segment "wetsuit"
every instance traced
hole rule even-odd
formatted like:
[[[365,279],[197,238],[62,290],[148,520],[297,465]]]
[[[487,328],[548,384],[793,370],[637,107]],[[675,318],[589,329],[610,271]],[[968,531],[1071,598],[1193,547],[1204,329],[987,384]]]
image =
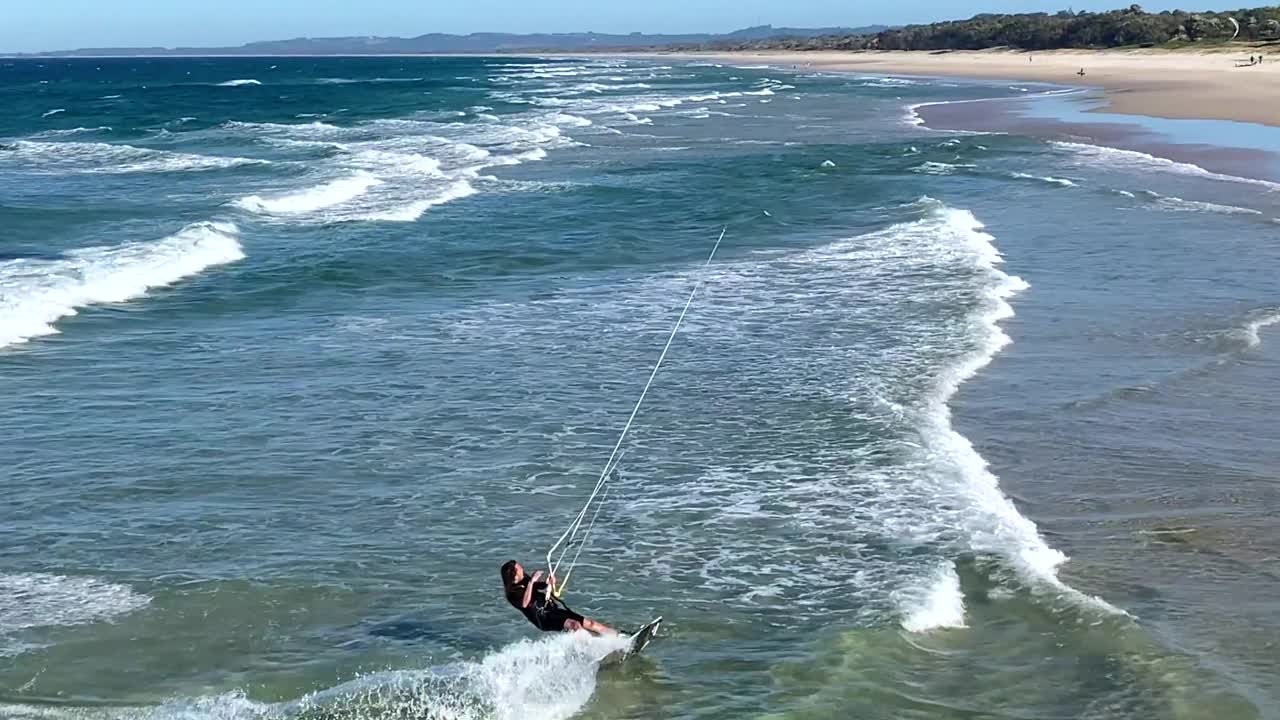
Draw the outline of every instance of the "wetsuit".
[[[584,617],[568,608],[561,600],[552,597],[549,601],[546,596],[547,583],[540,581],[535,583],[528,607],[521,606],[529,578],[525,579],[514,585],[506,594],[508,601],[516,608],[536,627],[544,631],[563,631],[565,622],[572,619],[582,624]]]

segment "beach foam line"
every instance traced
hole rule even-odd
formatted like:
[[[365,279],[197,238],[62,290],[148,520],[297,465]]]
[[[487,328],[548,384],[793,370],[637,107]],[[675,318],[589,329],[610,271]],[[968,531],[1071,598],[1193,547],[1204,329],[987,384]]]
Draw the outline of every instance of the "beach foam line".
[[[1050,146],[1066,151],[1079,159],[1111,168],[1122,166],[1140,170],[1154,170],[1227,182],[1255,185],[1272,190],[1280,190],[1280,183],[1213,172],[1194,164],[1176,161],[1142,152],[1090,144],[1058,141],[1050,141]]]
[[[952,480],[947,483],[969,509],[959,515],[968,544],[973,551],[1008,558],[1021,576],[1035,585],[1046,587],[1077,602],[1112,613],[1124,613],[1101,599],[1083,594],[1059,580],[1056,569],[1068,558],[1047,544],[1032,521],[1024,516],[1000,490],[999,481],[969,440],[952,427],[950,401],[962,385],[990,363],[1012,341],[999,324],[1015,315],[1008,299],[1030,287],[1028,283],[999,269],[1004,261],[994,243],[994,237],[984,231],[984,225],[969,211],[949,208],[928,198],[924,200],[937,204],[933,214],[941,220],[936,232],[950,239],[951,243],[970,255],[975,267],[986,276],[981,305],[969,318],[975,333],[973,350],[944,367],[918,413],[923,445],[937,472]]]
[[[147,605],[152,599],[125,586],[90,577],[72,577],[40,573],[20,573],[16,574],[0,574],[0,657],[11,657],[29,649],[29,645],[12,637],[16,632],[42,627],[83,625],[135,611]]]
[[[202,222],[189,225],[175,234],[156,241],[73,250],[56,260],[17,259],[0,263],[0,348],[25,342],[32,338],[57,333],[54,323],[59,319],[77,314],[77,309],[91,305],[122,302],[144,296],[149,289],[170,285],[213,266],[234,262],[244,258],[236,226],[229,223]]]
[[[1072,95],[1087,92],[1088,88],[1065,88],[1013,96],[993,97],[922,102],[905,105],[905,113],[904,122],[909,125],[922,127],[940,132],[976,135],[997,135],[1008,134],[1004,132],[969,131],[928,128],[919,114],[919,109],[925,107],[988,102],[1023,100],[1042,97]],[[1027,92],[1024,88],[1017,89]]]

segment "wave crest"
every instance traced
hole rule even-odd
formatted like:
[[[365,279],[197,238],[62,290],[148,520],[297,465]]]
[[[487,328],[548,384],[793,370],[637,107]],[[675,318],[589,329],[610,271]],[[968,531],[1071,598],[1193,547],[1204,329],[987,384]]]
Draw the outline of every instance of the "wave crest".
[[[0,348],[26,341],[34,337],[58,333],[53,324],[61,318],[77,314],[77,309],[91,305],[122,302],[143,296],[150,289],[169,285],[213,266],[237,261],[244,257],[235,224],[203,222],[187,226],[177,233],[157,241],[75,250],[56,260],[19,259],[0,263]]]

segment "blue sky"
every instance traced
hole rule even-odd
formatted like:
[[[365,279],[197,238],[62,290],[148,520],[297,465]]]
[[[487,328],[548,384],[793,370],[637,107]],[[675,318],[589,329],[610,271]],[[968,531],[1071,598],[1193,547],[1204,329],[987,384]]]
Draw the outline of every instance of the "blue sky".
[[[1100,10],[1123,6],[1125,2],[1010,0],[943,2],[939,0],[898,0],[892,3],[857,3],[845,0],[531,0],[201,0],[8,0],[0,28],[0,51],[23,52],[84,47],[147,46],[211,46],[304,36],[363,35],[413,36],[429,32],[465,33],[479,31],[522,32],[596,31],[601,32],[722,32],[760,24],[787,26],[849,26],[922,22],[970,16],[979,12],[1056,11],[1069,5],[1078,10]],[[1227,3],[1202,0],[1203,4],[1183,6],[1195,9],[1240,7],[1240,0]],[[1175,5],[1142,3],[1149,10],[1171,9]]]

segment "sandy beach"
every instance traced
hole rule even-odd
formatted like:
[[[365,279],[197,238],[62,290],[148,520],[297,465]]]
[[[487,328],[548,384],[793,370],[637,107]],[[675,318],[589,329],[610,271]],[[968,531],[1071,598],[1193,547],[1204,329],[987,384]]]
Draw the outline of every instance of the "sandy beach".
[[[894,51],[876,52],[752,52],[701,54],[700,59],[714,57],[737,63],[762,63],[875,73],[1034,81],[1103,88],[1110,104],[1098,111],[1169,118],[1231,120],[1280,126],[1280,51],[1270,48],[1256,50],[1244,47],[1221,51],[1157,50],[1108,51],[1064,50],[1031,53],[1007,50],[935,52]],[[1263,63],[1249,66],[1249,55],[1266,53]]]

